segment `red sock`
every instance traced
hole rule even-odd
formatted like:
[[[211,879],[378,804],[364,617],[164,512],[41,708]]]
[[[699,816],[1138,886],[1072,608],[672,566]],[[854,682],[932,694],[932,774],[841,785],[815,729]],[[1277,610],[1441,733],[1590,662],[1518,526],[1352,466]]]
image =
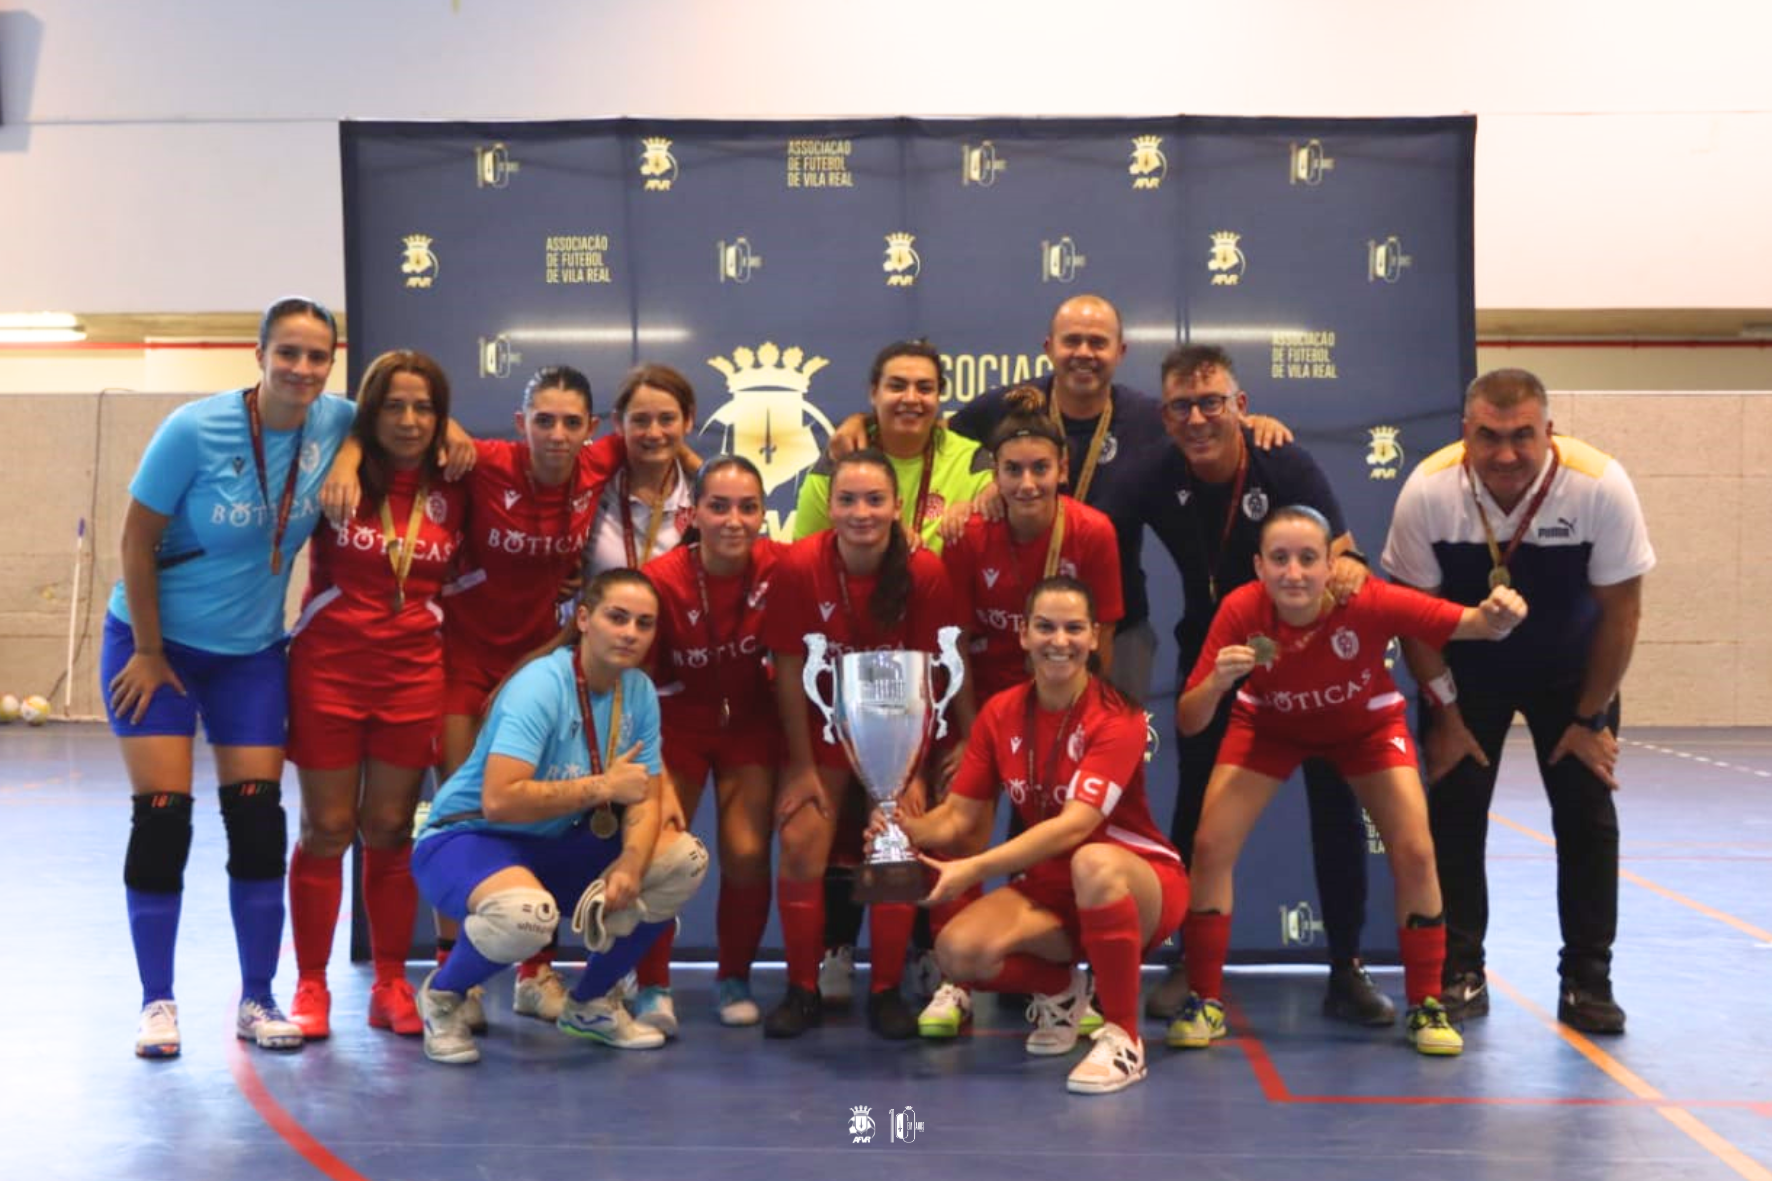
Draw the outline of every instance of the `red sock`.
[[[781,878],[777,880],[776,894],[787,963],[788,984],[814,992],[817,987],[819,964],[823,949],[824,907],[823,883],[821,879],[802,882]]]
[[[933,906],[929,910],[929,920],[931,940],[938,939],[944,927],[967,906],[981,898],[984,892],[982,885],[975,885],[956,898]]]
[[[636,966],[636,984],[641,987],[670,987],[670,959],[676,931],[674,922],[658,936]]]
[[[1407,1004],[1411,1007],[1419,1006],[1425,999],[1440,995],[1446,944],[1446,930],[1443,924],[1425,927],[1401,927],[1398,932],[1400,952],[1404,967]]]
[[[916,918],[916,907],[908,903],[874,903],[869,905],[869,926],[871,981],[871,991],[875,993],[897,989],[902,981],[906,955]]]
[[[342,900],[342,855],[328,858],[315,856],[298,844],[291,858],[288,875],[291,929],[299,974],[303,978],[324,980]]]
[[[1072,965],[1047,960],[1028,954],[1017,953],[1006,957],[1002,968],[997,975],[986,980],[974,982],[972,986],[978,990],[1007,993],[1035,993],[1054,995],[1065,992],[1070,986],[1072,977]]]
[[[722,878],[719,890],[716,919],[719,956],[717,979],[748,979],[769,918],[770,883],[766,880],[750,884],[733,883]]]
[[[1142,946],[1137,902],[1129,895],[1105,906],[1078,910],[1082,943],[1094,972],[1096,1001],[1104,1019],[1136,1037],[1138,1033],[1139,972]]]
[[[1231,915],[1227,913],[1189,911],[1183,924],[1183,943],[1186,949],[1186,967],[1190,990],[1204,999],[1223,999],[1223,971],[1228,952],[1231,928]]]
[[[410,871],[410,844],[396,849],[363,848],[362,881],[376,982],[403,978],[416,913],[418,892]]]
[[[539,974],[540,970],[544,967],[550,966],[557,946],[551,941],[549,946],[545,947],[518,965],[515,977],[520,980],[532,979]]]

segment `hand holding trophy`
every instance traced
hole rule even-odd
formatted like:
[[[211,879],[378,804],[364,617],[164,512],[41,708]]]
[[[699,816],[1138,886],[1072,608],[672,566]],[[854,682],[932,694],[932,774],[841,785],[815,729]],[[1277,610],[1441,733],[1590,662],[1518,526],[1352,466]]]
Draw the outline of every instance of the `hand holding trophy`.
[[[824,740],[841,743],[855,772],[886,821],[884,833],[877,837],[856,878],[855,899],[859,902],[914,902],[927,894],[927,872],[894,819],[899,794],[920,765],[932,736],[938,740],[947,734],[945,710],[961,687],[965,669],[957,648],[959,628],[949,626],[938,631],[939,656],[912,650],[881,650],[846,653],[833,662],[827,659],[828,640],[820,633],[806,634],[807,658],[801,680],[806,693],[826,720]],[[819,677],[826,671],[832,674],[834,700],[827,704],[820,690]],[[947,685],[938,699],[933,685],[936,667],[947,671]]]

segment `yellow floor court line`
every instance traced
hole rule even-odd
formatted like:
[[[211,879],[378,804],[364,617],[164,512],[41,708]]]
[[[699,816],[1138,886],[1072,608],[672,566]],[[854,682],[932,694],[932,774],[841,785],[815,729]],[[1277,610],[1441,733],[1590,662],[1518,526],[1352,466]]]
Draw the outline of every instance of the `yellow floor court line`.
[[[1621,867],[1620,878],[1736,930],[1763,943],[1772,943],[1772,932],[1672,890]],[[1489,815],[1491,820],[1554,849],[1554,838],[1492,811]]]
[[[1497,987],[1601,1071],[1636,1098],[1658,1103],[1665,1098],[1658,1090],[1579,1032],[1563,1025],[1511,983],[1500,976],[1491,967],[1486,969],[1487,982]],[[1772,1181],[1772,1171],[1751,1157],[1686,1109],[1671,1104],[1655,1106],[1653,1110],[1726,1165],[1745,1181]]]

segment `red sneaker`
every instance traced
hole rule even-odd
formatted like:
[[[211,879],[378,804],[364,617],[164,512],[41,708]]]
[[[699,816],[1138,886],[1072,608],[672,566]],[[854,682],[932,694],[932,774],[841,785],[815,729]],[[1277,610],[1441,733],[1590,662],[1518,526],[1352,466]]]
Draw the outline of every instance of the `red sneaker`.
[[[367,1021],[371,1027],[386,1029],[403,1036],[418,1036],[424,1032],[424,1023],[416,1004],[415,990],[407,980],[402,977],[375,983],[371,990]]]
[[[300,1028],[305,1039],[311,1040],[328,1038],[330,1031],[329,1019],[331,998],[324,980],[305,978],[299,980],[288,1013],[289,1019]]]

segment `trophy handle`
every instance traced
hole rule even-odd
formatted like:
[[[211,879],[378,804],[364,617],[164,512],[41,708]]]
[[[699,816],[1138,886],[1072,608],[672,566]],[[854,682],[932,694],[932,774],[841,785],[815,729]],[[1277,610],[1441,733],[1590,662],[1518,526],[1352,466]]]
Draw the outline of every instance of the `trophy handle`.
[[[836,744],[834,707],[826,702],[820,692],[818,682],[819,675],[827,671],[832,674],[834,687],[836,676],[835,664],[826,659],[827,639],[822,633],[806,633],[803,638],[807,648],[806,662],[802,672],[802,685],[807,696],[825,718],[823,741],[828,744]]]
[[[964,681],[965,668],[957,643],[962,629],[952,625],[939,628],[937,638],[940,652],[935,662],[948,672],[947,685],[943,694],[935,703],[936,729],[935,738],[939,740],[945,737],[947,731],[946,708],[959,691]]]

